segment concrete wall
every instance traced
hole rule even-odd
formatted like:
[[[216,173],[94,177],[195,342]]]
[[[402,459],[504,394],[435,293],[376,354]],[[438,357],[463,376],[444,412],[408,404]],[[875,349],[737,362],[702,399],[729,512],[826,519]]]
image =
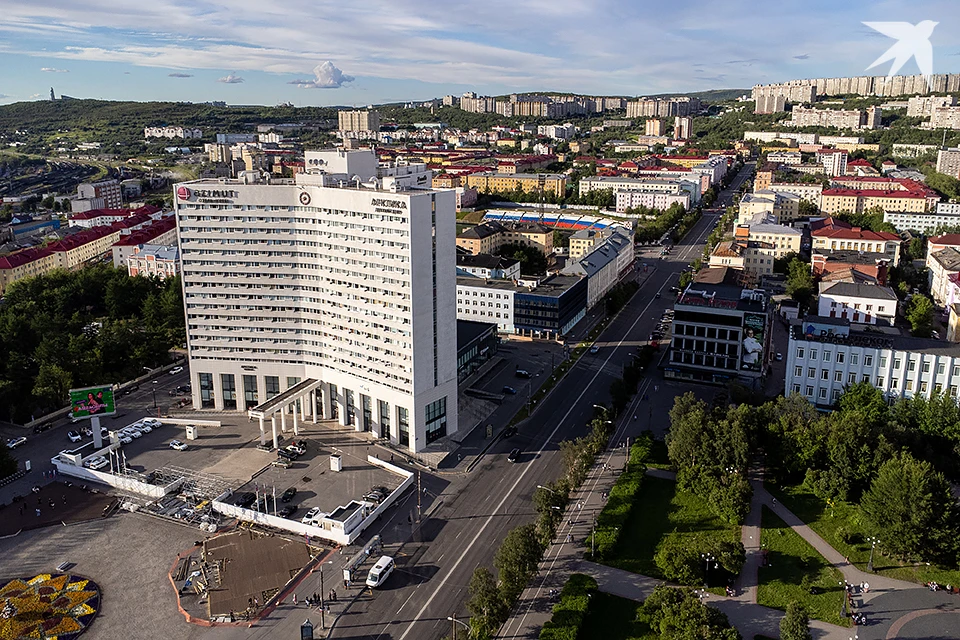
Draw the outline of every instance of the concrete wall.
[[[178,490],[184,479],[180,479],[166,486],[162,486],[145,483],[128,476],[119,476],[111,473],[98,470],[94,470],[62,461],[58,456],[50,461],[56,466],[58,473],[84,480],[96,482],[155,499],[159,499],[168,494]]]

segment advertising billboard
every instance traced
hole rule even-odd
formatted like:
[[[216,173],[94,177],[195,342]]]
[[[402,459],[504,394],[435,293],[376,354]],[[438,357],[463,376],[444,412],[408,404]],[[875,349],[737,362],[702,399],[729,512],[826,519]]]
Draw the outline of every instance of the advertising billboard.
[[[766,316],[764,314],[746,313],[743,320],[743,339],[741,349],[741,369],[751,371],[761,371],[764,363],[763,348]]]
[[[113,388],[110,384],[99,386],[70,390],[71,417],[76,420],[95,416],[112,415],[116,413]]]

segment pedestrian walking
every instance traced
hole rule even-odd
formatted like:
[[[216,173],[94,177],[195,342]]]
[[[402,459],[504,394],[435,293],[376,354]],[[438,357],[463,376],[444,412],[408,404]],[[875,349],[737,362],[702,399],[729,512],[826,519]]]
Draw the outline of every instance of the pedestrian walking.
[[[38,507],[36,510],[35,508],[36,516],[39,517],[40,517],[41,513],[41,511]]]
[[[298,604],[297,597],[296,593],[294,593],[292,597],[293,602],[294,606]]]
[[[869,583],[865,582],[864,583],[864,593],[870,592],[869,591]]]

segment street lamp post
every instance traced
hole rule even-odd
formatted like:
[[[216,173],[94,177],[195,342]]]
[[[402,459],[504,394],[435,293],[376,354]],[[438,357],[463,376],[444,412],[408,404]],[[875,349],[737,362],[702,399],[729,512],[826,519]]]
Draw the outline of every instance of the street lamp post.
[[[846,606],[847,596],[847,592],[846,585],[845,581],[840,581],[839,584],[843,591],[841,610],[840,614],[841,618],[847,617],[847,610]]]
[[[324,616],[325,610],[325,604],[324,597],[325,599],[324,586],[324,576],[323,569],[325,564],[332,564],[333,560],[325,562],[321,562],[319,566],[320,578],[320,602],[321,624],[321,629],[325,629],[325,620]]]
[[[470,629],[469,625],[464,622],[457,619],[455,615],[453,616],[448,616],[447,620],[452,622],[453,632],[453,640],[456,640],[457,634],[457,625],[463,626],[469,633]]]
[[[151,388],[153,397],[153,408],[157,410],[158,407],[156,399],[156,386],[152,386]],[[152,385],[156,385],[158,383],[155,379],[152,384]]]
[[[708,584],[708,574],[711,562],[715,561],[717,559],[710,553],[702,553],[701,556],[705,562],[704,588],[707,588]]]
[[[873,562],[874,556],[874,552],[875,548],[879,541],[876,537],[870,537],[867,539],[871,544],[871,549],[869,558],[867,566],[867,572],[874,572]]]

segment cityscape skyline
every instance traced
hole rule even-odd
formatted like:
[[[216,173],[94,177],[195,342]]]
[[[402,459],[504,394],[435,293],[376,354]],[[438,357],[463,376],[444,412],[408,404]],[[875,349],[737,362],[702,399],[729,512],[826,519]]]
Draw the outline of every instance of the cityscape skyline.
[[[956,9],[943,0],[916,2],[907,7],[890,2],[864,7],[837,7],[824,1],[795,7],[757,7],[745,2],[730,3],[719,13],[704,2],[687,3],[683,8],[658,7],[655,15],[623,0],[597,4],[575,1],[514,4],[494,0],[482,6],[446,6],[443,12],[428,12],[408,0],[392,3],[377,2],[359,9],[324,3],[273,5],[166,0],[125,13],[99,0],[67,4],[24,5],[3,0],[6,21],[0,27],[0,52],[6,62],[0,90],[0,103],[47,98],[51,84],[59,95],[119,100],[224,101],[231,104],[274,104],[287,101],[299,106],[355,106],[426,99],[469,91],[488,94],[545,91],[624,96],[737,88],[801,78],[883,74],[883,68],[865,69],[890,46],[890,39],[861,23],[872,20],[939,21],[941,26],[932,35],[934,74],[960,71],[960,39],[950,20]],[[898,73],[918,73],[915,61],[910,60]],[[642,43],[641,47],[612,48],[615,42]],[[783,38],[784,24],[790,24],[791,38]]]

